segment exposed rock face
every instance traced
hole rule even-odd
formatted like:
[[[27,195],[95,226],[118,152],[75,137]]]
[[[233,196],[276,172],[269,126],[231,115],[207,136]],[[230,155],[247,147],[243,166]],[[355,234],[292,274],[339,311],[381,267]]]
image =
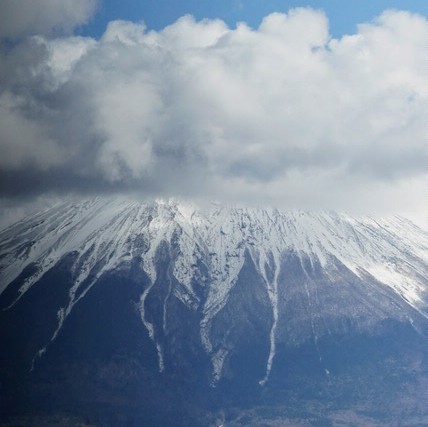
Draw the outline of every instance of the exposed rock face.
[[[66,408],[81,397],[89,414],[93,403],[136,406],[145,425],[165,399],[170,402],[163,421],[153,417],[153,425],[168,425],[169,412],[178,425],[192,425],[188,415],[205,409],[211,413],[235,399],[241,406],[290,391],[293,384],[326,384],[340,377],[340,390],[347,367],[358,369],[370,362],[366,372],[388,359],[397,372],[396,362],[407,350],[419,377],[426,369],[428,318],[428,234],[401,217],[385,219],[355,218],[341,214],[217,207],[202,209],[172,201],[145,204],[124,199],[95,199],[78,202],[67,202],[0,232],[0,328],[3,351],[2,384],[9,397],[4,399],[4,413],[24,410],[21,402],[26,398],[38,403],[66,384],[67,391],[54,407]],[[111,414],[100,418],[101,425],[122,423]],[[18,380],[28,385],[25,392],[15,385]],[[193,415],[196,425],[211,425]],[[409,369],[409,361],[403,360],[400,368]],[[184,414],[179,422],[176,413]]]

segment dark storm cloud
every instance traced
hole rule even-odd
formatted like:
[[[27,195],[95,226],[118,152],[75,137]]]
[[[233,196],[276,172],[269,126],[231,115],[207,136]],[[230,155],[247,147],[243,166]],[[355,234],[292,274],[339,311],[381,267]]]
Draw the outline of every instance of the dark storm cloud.
[[[297,9],[285,14],[270,14],[256,31],[243,25],[231,30],[221,21],[195,21],[188,16],[159,32],[147,32],[144,25],[121,21],[111,22],[101,40],[77,37],[25,37],[12,46],[3,46],[0,61],[0,194],[4,196],[52,193],[131,192],[155,196],[191,196],[243,201],[264,200],[277,204],[347,206],[395,197],[402,193],[406,182],[417,182],[418,192],[426,170],[427,67],[424,54],[428,37],[428,23],[424,18],[403,12],[386,12],[376,22],[360,26],[358,33],[335,41],[329,38],[327,20],[323,14],[309,9]],[[75,15],[53,14],[38,32],[51,35],[53,26],[71,28],[88,18],[93,3],[81,1]],[[0,35],[9,37],[36,33],[41,24],[23,22],[15,31],[5,30]]]
[[[96,0],[0,0],[0,38],[5,38],[14,39],[25,36],[36,35],[48,35],[53,32],[66,33],[70,32],[78,25],[87,22],[96,7]]]

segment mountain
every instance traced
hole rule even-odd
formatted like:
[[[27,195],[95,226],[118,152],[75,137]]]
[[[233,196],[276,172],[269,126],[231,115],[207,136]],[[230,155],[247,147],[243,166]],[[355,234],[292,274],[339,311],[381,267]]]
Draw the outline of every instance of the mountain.
[[[99,198],[61,203],[0,232],[0,382],[1,414],[6,426],[20,418],[22,425],[43,425],[39,417],[59,416],[101,426],[153,426],[394,425],[428,425],[428,233],[404,218],[358,218],[343,214],[225,207],[213,204],[202,208],[176,201],[140,202],[122,198]]]

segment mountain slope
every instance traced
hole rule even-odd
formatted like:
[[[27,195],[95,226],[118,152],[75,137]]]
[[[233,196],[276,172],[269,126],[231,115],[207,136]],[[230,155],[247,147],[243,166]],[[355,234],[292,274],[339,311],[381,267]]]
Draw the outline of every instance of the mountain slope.
[[[396,331],[398,347],[413,342],[417,352],[424,353],[424,342],[428,328],[428,234],[403,218],[357,218],[342,214],[264,209],[230,208],[213,205],[202,209],[174,201],[143,203],[126,199],[98,198],[77,202],[66,202],[0,232],[1,339],[5,344],[4,360],[10,372],[20,372],[30,382],[37,373],[46,373],[47,366],[64,366],[64,362],[88,366],[96,360],[112,361],[126,356],[131,382],[142,376],[157,384],[170,381],[193,392],[200,387],[208,387],[204,394],[224,395],[224,387],[257,396],[289,388],[293,377],[298,379],[310,372],[313,377],[327,379],[348,365],[353,357],[344,347],[372,348],[376,341],[386,340],[383,358],[401,351],[390,343]],[[140,367],[134,372],[128,365],[132,359]],[[209,397],[215,407],[222,400],[217,397]],[[120,370],[121,363],[114,363],[115,369]],[[298,360],[304,354],[304,362]]]

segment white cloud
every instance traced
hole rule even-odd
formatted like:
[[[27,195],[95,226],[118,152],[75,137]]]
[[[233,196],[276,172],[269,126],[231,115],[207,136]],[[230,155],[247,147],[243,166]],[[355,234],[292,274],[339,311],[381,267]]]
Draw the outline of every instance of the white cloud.
[[[280,205],[342,209],[391,209],[402,200],[418,209],[422,201],[421,184],[426,178],[427,152],[427,92],[426,41],[428,37],[428,24],[425,18],[404,12],[385,12],[374,22],[361,25],[357,33],[334,41],[329,36],[327,19],[322,13],[308,9],[295,9],[286,14],[274,14],[267,16],[257,30],[242,24],[231,30],[221,21],[195,21],[188,15],[161,31],[147,31],[143,24],[120,21],[111,22],[100,41],[72,37],[49,40],[38,37],[8,53],[0,72],[4,82],[0,104],[9,134],[2,140],[0,148],[11,152],[0,168],[25,174],[22,158],[32,157],[31,171],[63,171],[71,187],[78,191],[87,178],[87,185],[131,187],[143,193],[195,196],[249,202],[257,201]],[[18,97],[22,101],[13,108],[5,102]],[[14,123],[26,123],[14,134]],[[404,189],[413,184],[412,198]]]

